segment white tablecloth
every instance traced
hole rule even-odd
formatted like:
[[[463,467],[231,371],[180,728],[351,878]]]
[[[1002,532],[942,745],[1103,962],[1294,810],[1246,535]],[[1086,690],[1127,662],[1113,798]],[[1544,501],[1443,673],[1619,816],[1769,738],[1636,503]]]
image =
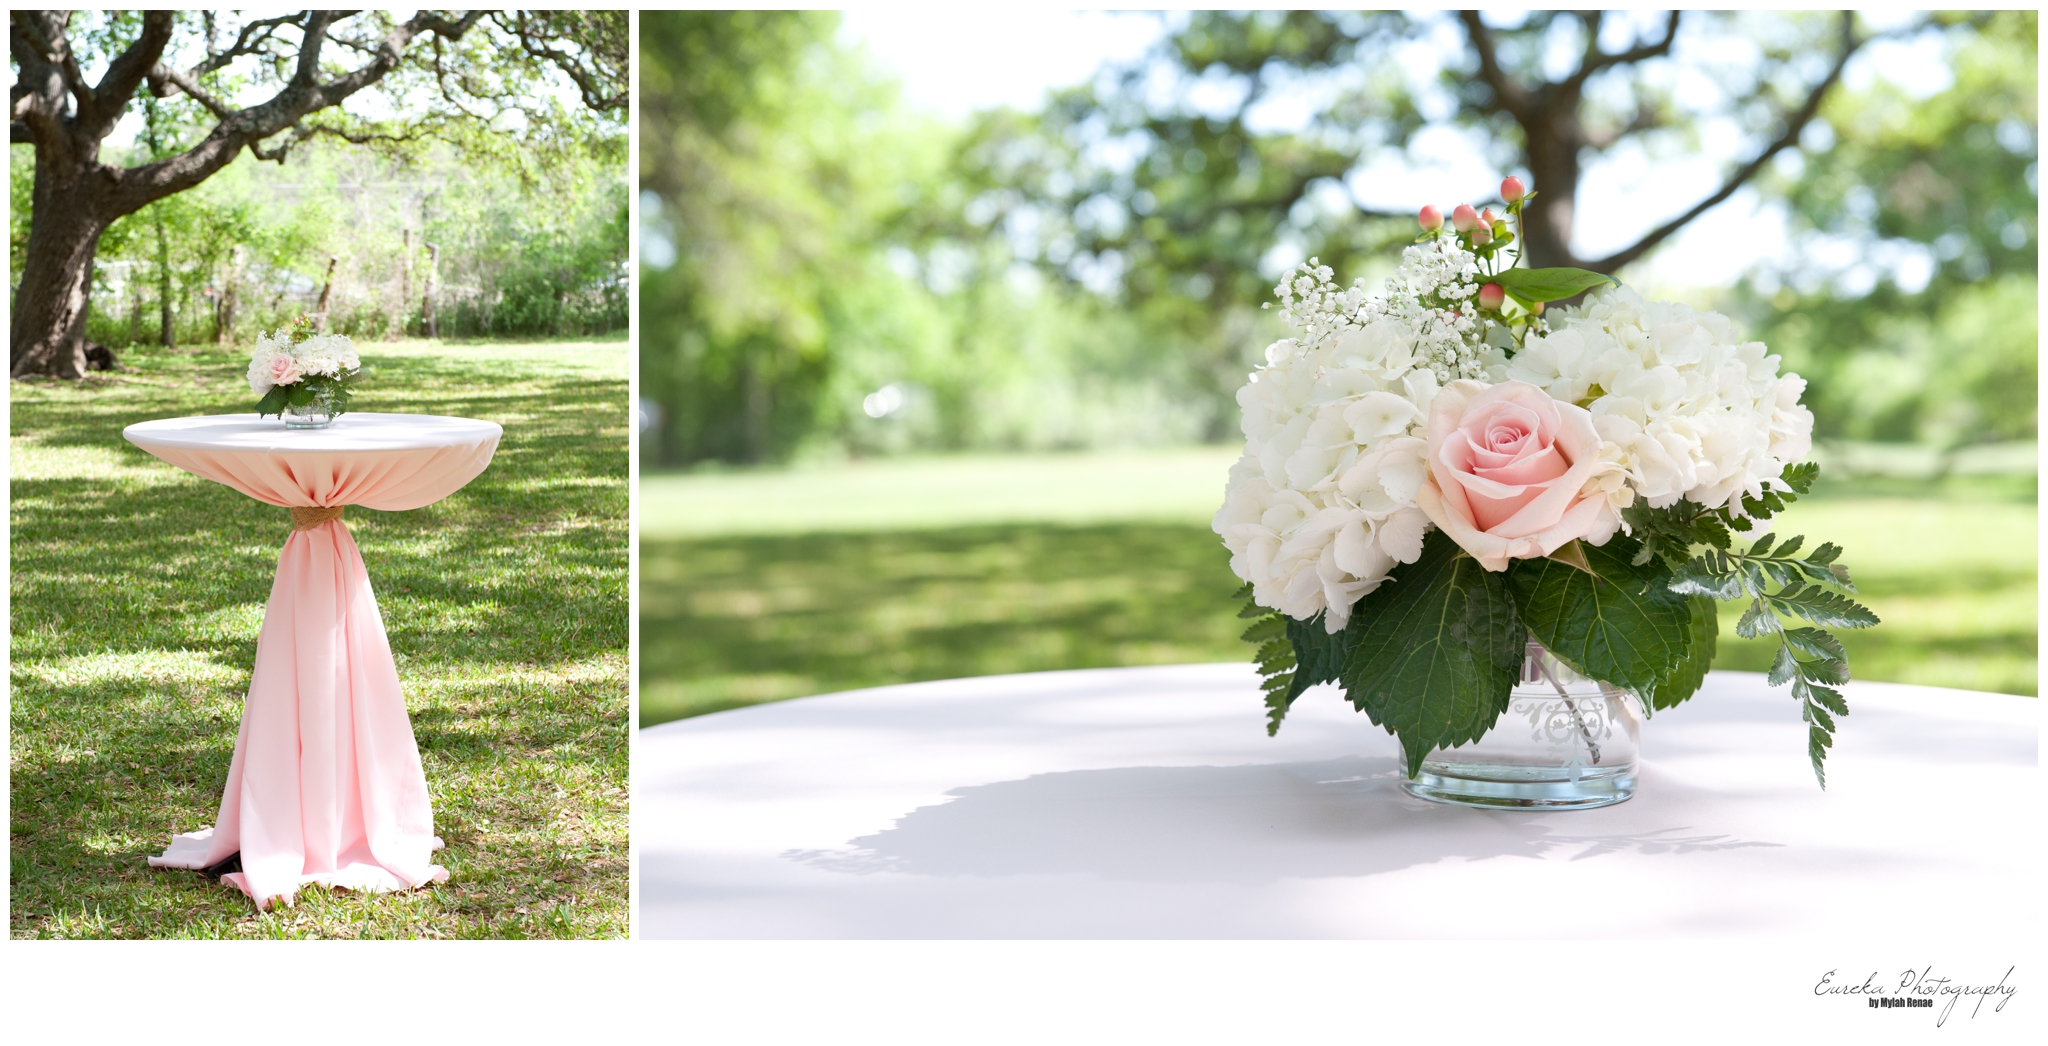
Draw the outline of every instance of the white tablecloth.
[[[2039,892],[2036,699],[1880,683],[1851,683],[1824,793],[1811,776],[1796,704],[1756,674],[1715,672],[1694,700],[1645,724],[1639,793],[1630,802],[1590,811],[1508,812],[1425,803],[1399,790],[1393,741],[1326,686],[1304,695],[1276,738],[1266,738],[1252,666],[1224,664],[1026,674],[886,687],[725,712],[642,730],[634,756],[634,831],[640,855],[642,935],[654,938],[1616,938],[1842,934],[1899,940],[1982,921],[1993,898],[2000,918],[2032,919]]]

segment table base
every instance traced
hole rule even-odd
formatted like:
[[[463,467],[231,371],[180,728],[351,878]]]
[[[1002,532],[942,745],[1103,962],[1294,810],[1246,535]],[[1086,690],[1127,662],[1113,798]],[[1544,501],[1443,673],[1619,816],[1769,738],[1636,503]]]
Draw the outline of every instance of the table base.
[[[389,645],[359,551],[344,524],[335,519],[292,534],[282,551],[259,639],[255,665],[229,774],[214,827],[177,836],[164,854],[148,859],[152,866],[203,870],[239,853],[241,869],[220,876],[261,905],[291,901],[300,887],[313,884],[362,891],[409,889],[448,878],[429,856],[443,844],[432,832],[431,803]]]

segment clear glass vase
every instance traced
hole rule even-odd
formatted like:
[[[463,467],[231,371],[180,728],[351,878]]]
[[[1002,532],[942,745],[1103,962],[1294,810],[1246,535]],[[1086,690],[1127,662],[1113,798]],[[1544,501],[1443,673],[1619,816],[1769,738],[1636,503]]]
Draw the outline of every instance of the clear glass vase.
[[[335,413],[331,394],[325,389],[313,392],[312,399],[303,405],[295,406],[287,404],[282,408],[281,414],[285,427],[289,429],[317,429],[327,427],[334,419]]]
[[[1479,741],[1427,753],[1418,776],[1402,784],[1409,793],[1428,800],[1479,807],[1553,809],[1595,808],[1625,801],[1634,793],[1643,709],[1634,692],[1580,676],[1532,638],[1528,643],[1520,680],[1511,692],[1508,709]]]

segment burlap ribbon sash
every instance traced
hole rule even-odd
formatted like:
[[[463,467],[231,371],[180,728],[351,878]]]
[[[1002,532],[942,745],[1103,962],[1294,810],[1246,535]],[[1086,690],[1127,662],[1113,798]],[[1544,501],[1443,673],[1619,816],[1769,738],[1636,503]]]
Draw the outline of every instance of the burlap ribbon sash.
[[[343,513],[343,506],[336,505],[328,507],[291,507],[290,512],[294,530],[308,530],[328,521],[340,519]]]

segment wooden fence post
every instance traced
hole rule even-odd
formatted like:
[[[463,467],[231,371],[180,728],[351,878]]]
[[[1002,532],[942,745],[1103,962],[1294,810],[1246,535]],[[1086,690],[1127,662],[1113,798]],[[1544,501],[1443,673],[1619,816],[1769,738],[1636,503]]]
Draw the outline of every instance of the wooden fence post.
[[[425,336],[430,339],[438,339],[438,329],[434,302],[438,259],[438,244],[427,243],[428,259],[422,308],[422,325]]]
[[[412,282],[412,271],[414,250],[411,229],[402,230],[403,243],[400,268],[401,290],[395,323],[398,337],[410,333],[410,325],[404,315],[405,310],[409,308],[413,293]]]
[[[330,300],[338,258],[331,256],[327,268],[325,282],[315,312],[315,324],[317,332],[323,334],[328,333],[329,312]]]

